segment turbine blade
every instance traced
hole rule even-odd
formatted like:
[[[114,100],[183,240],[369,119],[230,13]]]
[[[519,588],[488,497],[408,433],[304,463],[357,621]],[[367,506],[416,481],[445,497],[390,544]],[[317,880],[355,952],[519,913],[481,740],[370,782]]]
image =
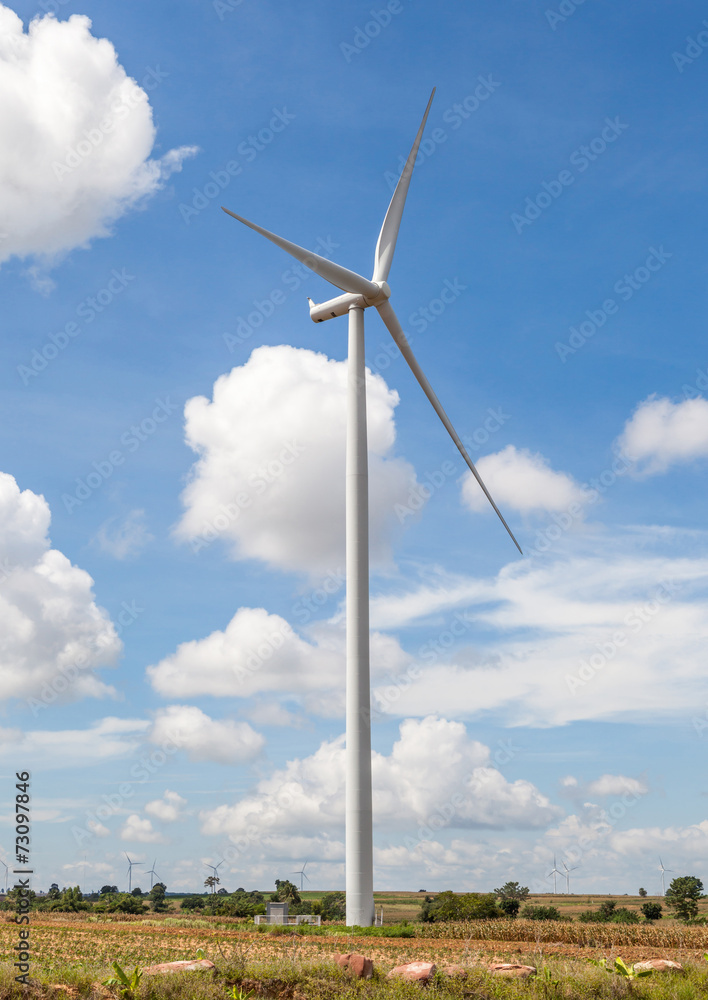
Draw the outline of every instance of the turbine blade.
[[[384,304],[376,307],[379,313],[406,361],[462,456],[518,550],[523,555],[521,548],[485,485],[426,377],[412,352],[404,332],[388,299]]]
[[[387,280],[392,262],[406,198],[421,139],[435,92],[433,88],[419,129],[403,170],[393,194],[378,239],[375,254],[375,263],[373,280],[378,282]]]
[[[336,287],[346,292],[361,294],[371,298],[378,296],[380,289],[376,285],[356,273],[293,243],[257,225],[221,206],[223,211],[266,238],[304,264],[315,273],[324,278]]]

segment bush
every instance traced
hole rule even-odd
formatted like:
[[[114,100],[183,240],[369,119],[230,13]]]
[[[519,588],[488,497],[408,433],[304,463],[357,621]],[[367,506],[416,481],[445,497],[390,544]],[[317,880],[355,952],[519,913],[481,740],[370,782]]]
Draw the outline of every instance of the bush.
[[[661,905],[657,903],[644,903],[641,909],[643,914],[648,921],[655,921],[661,919],[663,909]]]
[[[526,919],[544,921],[544,920],[553,921],[560,921],[567,918],[562,918],[560,913],[556,906],[528,905],[521,911],[521,916]]]
[[[438,894],[435,898],[426,896],[421,908],[420,919],[425,922],[464,921],[478,919],[487,919],[499,917],[501,913],[496,904],[496,899],[494,893],[482,894],[477,893],[457,894],[449,890]]]

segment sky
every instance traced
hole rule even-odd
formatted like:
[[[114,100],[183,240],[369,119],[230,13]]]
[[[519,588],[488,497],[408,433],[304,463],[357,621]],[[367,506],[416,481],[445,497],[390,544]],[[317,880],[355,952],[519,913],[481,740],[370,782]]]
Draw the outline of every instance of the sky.
[[[433,87],[437,88],[413,178],[389,280],[392,301],[416,355],[524,551],[521,557],[495,517],[373,308],[366,312],[370,509],[375,889],[489,891],[511,878],[540,893],[562,888],[580,892],[660,892],[660,861],[672,873],[708,876],[706,634],[708,399],[705,105],[708,27],[702,3],[619,5],[606,0],[344,3],[262,0],[20,1],[0,7],[0,623],[2,858],[12,861],[14,774],[31,771],[34,885],[128,886],[126,853],[138,864],[131,883],[149,889],[151,866],[171,891],[198,891],[216,863],[223,888],[268,888],[306,866],[312,889],[344,886],[344,485],[346,320],[311,323],[306,297],[322,302],[338,292],[219,209],[221,205],[368,278],[383,216]]]

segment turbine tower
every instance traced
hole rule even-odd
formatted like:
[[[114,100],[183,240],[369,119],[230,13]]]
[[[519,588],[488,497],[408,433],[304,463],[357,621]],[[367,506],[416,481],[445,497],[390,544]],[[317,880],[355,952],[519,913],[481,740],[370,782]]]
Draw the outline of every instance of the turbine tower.
[[[557,893],[557,875],[562,875],[563,873],[557,869],[556,860],[555,854],[553,861],[554,866],[552,870],[547,877],[548,879],[552,874],[554,878],[554,895],[558,894]]]
[[[570,872],[577,870],[579,866],[575,866],[570,869],[564,860],[562,863],[565,870],[565,874],[567,889],[567,893],[570,894]],[[555,864],[555,858],[554,860],[554,866]]]
[[[301,892],[304,887],[303,879],[310,881],[308,876],[306,875],[305,870],[308,861],[306,861],[303,866],[302,870],[292,872],[289,874],[299,874],[301,877]]]
[[[152,891],[154,881],[154,877],[158,877],[158,875],[154,868],[156,862],[156,858],[154,859],[152,869],[146,871],[146,874],[151,874],[151,879],[150,888]]]
[[[131,860],[128,855],[124,852],[126,857],[128,861],[128,869],[129,887],[128,892],[132,892],[132,867],[141,863]]]
[[[659,856],[661,877],[662,889],[662,896],[665,896],[665,872],[675,873],[670,869],[666,869],[663,865],[662,859]]]
[[[346,925],[371,926],[374,922],[370,705],[368,489],[364,330],[364,309],[374,306],[458,450],[520,552],[522,551],[482,480],[410,348],[404,332],[389,301],[391,290],[387,283],[414,164],[435,91],[433,89],[419,129],[383,221],[376,248],[374,270],[371,280],[297,245],[224,208],[222,210],[277,245],[344,293],[319,305],[310,300],[310,318],[317,323],[343,315],[349,315],[346,469],[346,847]]]

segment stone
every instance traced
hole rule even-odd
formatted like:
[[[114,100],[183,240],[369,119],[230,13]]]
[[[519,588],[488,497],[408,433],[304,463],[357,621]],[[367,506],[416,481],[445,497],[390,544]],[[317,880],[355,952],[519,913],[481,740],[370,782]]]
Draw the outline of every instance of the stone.
[[[489,966],[489,970],[490,974],[503,977],[524,979],[536,975],[537,971],[535,967],[521,964],[511,963],[497,963]]]
[[[656,972],[679,972],[683,974],[684,970],[681,964],[670,960],[662,959],[652,959],[634,963],[633,967],[635,972],[649,971]]]
[[[335,955],[335,960],[338,965],[357,978],[364,979],[371,979],[373,975],[374,964],[373,960],[357,953],[342,954]]]
[[[161,963],[145,967],[142,971],[144,975],[159,974],[167,974],[179,972],[208,971],[215,969],[214,963],[207,959],[200,959],[198,960],[183,960]]]
[[[394,968],[387,974],[387,978],[401,978],[408,981],[415,981],[426,982],[433,978],[436,971],[436,964],[422,961],[417,961],[398,966]]]

